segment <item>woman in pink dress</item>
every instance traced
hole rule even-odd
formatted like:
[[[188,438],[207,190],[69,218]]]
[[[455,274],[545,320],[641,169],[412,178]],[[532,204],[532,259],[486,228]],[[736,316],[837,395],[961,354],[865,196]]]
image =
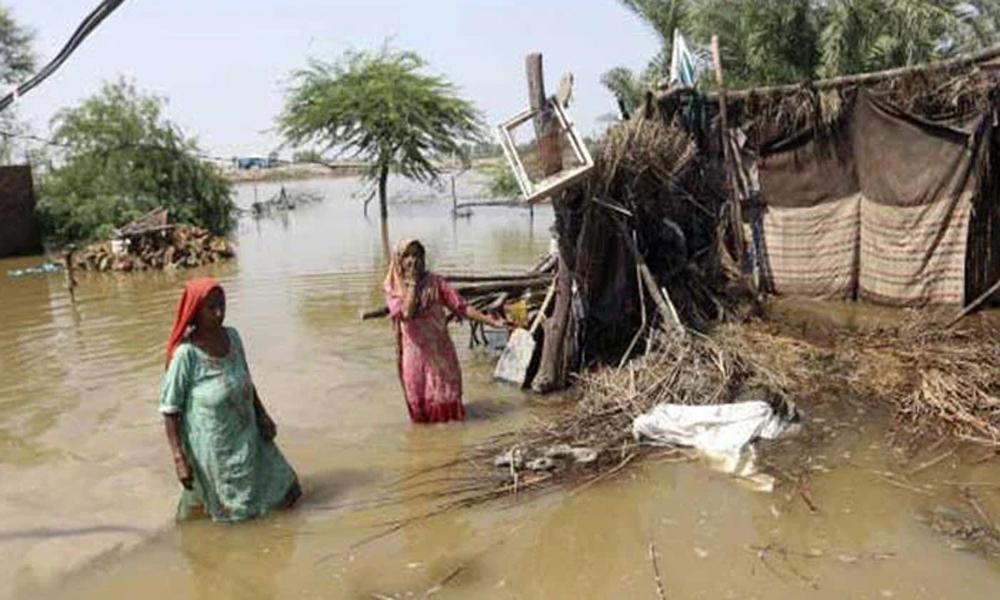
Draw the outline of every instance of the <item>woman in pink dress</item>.
[[[462,376],[455,349],[447,330],[446,308],[459,318],[469,318],[501,329],[509,326],[504,319],[484,314],[468,304],[446,280],[426,270],[425,249],[416,239],[403,239],[396,245],[384,284],[387,305],[393,322],[397,343],[397,365],[411,420],[420,423],[435,423],[464,419],[462,400]]]

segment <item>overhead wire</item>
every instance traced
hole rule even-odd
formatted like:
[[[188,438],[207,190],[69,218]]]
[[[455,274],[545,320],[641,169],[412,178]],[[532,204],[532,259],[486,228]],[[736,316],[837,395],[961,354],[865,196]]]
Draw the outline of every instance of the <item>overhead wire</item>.
[[[0,99],[0,111],[7,109],[22,96],[39,85],[54,73],[73,53],[96,28],[126,0],[103,0],[80,24],[57,55],[31,78],[17,85],[9,92]]]
[[[128,150],[150,150],[173,154],[183,154],[196,157],[206,161],[232,162],[235,157],[225,157],[183,148],[171,147],[145,143],[124,143],[116,146],[99,150],[105,153],[113,151]],[[76,146],[51,139],[31,134],[0,130],[0,137],[11,139],[26,140],[66,150],[80,150]]]

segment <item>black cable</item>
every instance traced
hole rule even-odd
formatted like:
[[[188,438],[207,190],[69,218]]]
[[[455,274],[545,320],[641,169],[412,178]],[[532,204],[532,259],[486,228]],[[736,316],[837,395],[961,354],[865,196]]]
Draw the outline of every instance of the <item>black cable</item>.
[[[29,140],[50,146],[68,150],[79,150],[79,148],[70,144],[63,143],[50,139],[30,134],[26,134],[0,130],[0,137],[11,139]],[[148,150],[159,151],[170,154],[185,154],[189,152],[182,148],[173,148],[154,144],[130,143],[104,149],[104,153],[131,149],[138,150]],[[234,157],[224,157],[202,153],[197,151],[191,151],[189,155],[205,160],[231,163]],[[93,149],[91,153],[97,154],[101,152]]]
[[[0,111],[7,109],[18,98],[34,88],[54,73],[96,28],[126,0],[103,0],[80,24],[60,51],[55,57],[31,78],[15,87],[12,91],[0,99]]]

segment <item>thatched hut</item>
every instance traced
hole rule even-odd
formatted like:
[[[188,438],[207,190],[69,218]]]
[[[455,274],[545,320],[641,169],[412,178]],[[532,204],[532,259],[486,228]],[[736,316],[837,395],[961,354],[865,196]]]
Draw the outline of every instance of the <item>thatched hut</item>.
[[[966,305],[1000,279],[1000,47],[989,51],[937,64],[789,86],[726,93],[730,125],[724,136],[719,124],[720,95],[666,89],[652,97],[640,114],[610,130],[597,155],[595,173],[587,187],[567,192],[555,201],[560,255],[556,309],[545,325],[542,357],[532,386],[539,392],[565,387],[571,374],[595,363],[613,364],[642,349],[653,326],[678,321],[694,329],[753,305],[762,292],[897,305]]]

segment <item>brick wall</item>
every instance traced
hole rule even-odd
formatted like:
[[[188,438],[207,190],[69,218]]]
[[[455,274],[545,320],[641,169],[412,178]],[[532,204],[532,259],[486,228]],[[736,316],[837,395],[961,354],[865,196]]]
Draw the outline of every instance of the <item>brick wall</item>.
[[[0,166],[0,257],[8,256],[40,253],[42,249],[40,229],[35,211],[35,201],[30,166]]]

